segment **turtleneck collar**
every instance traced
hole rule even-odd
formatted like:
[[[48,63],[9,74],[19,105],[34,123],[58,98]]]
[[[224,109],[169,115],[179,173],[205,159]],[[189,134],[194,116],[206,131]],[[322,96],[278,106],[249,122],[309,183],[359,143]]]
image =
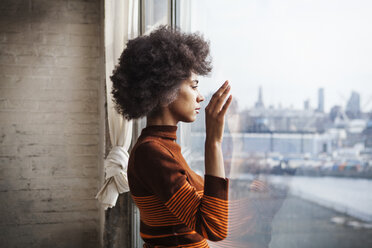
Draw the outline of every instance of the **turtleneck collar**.
[[[178,126],[168,125],[151,125],[153,126],[148,126],[143,129],[141,133],[141,137],[143,135],[147,135],[154,136],[176,140],[177,138],[177,134],[176,134]]]

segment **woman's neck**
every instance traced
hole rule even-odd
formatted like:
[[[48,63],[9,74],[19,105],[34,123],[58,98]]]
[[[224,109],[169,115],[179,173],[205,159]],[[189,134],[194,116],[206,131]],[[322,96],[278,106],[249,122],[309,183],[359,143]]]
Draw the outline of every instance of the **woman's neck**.
[[[162,111],[155,114],[149,114],[147,117],[147,121],[146,126],[161,125],[166,125],[177,126],[178,121],[173,118],[172,117],[167,111]]]

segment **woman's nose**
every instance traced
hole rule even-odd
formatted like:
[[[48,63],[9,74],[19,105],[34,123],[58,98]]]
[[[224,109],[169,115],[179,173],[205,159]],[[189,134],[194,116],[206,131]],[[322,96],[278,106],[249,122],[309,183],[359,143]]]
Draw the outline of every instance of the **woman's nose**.
[[[205,100],[204,96],[199,93],[197,98],[197,102],[201,102]]]

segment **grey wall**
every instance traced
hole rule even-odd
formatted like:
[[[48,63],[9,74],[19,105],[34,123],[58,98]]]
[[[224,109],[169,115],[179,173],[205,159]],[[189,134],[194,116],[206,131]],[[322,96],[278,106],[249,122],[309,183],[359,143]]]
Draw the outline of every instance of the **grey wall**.
[[[102,181],[102,159],[104,151],[104,120],[103,75],[102,20],[103,2],[99,0],[84,1],[62,0],[0,0],[0,203],[0,247],[99,247],[100,219],[101,211],[94,197]]]

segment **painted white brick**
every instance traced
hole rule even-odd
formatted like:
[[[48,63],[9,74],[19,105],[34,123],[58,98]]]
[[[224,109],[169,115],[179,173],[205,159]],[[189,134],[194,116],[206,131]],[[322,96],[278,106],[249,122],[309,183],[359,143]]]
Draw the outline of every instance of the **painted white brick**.
[[[56,46],[56,45],[31,44],[0,44],[0,55],[24,56],[28,56],[39,57],[39,56],[56,58],[65,56],[71,58],[75,57],[82,58],[93,58],[97,59],[99,55],[99,46],[89,46],[85,47],[77,46],[71,46],[67,47],[63,45]]]
[[[0,75],[1,88],[1,91],[5,89],[12,88],[20,90],[22,90],[27,93],[28,90],[39,89],[44,89],[50,80],[50,78],[44,77],[30,77],[20,76],[20,74],[18,75],[7,75],[9,76],[4,75]]]
[[[94,134],[98,134],[98,124],[66,124],[68,125],[64,125],[62,131],[63,129],[64,134],[89,134],[93,135]]]
[[[66,12],[67,10],[67,1],[63,0],[52,0],[54,1],[46,0],[32,0],[32,5],[31,10],[36,12],[37,11],[41,11],[39,12],[46,11],[44,12],[51,11],[57,11]]]
[[[98,85],[99,83],[98,79],[99,75],[76,76],[72,77],[74,76],[68,75],[70,76],[62,77],[56,77],[52,80],[46,84],[45,88],[48,89],[70,89],[74,90],[89,89],[98,89]]]
[[[0,109],[6,109],[8,105],[7,104],[7,100],[5,99],[0,99]]]
[[[97,191],[97,186],[95,180],[92,180],[92,178],[72,177],[74,178],[58,177],[53,177],[53,181],[48,178],[39,177],[41,178],[35,178],[27,179],[27,184],[23,183],[23,187],[27,186],[30,190],[37,189],[51,189],[49,190],[62,189],[68,190],[77,189],[90,189],[95,188]]]
[[[52,210],[44,212],[32,212],[24,214],[19,217],[19,224],[24,225],[37,224],[60,223],[62,224],[65,223],[81,221],[87,221],[94,220],[98,221],[98,216],[95,209],[90,211],[89,209],[82,211],[60,212],[56,212]]]
[[[69,1],[68,4],[68,9],[71,10],[78,11],[82,11],[86,13],[89,12],[93,12],[97,13],[99,9],[99,4],[98,6],[97,2],[92,2],[74,1]]]
[[[88,200],[93,198],[91,197],[96,195],[96,189],[56,189],[52,190],[48,189],[44,189],[36,190],[36,189],[31,191],[21,190],[18,191],[14,190],[3,192],[4,199],[8,199],[14,201],[21,199],[25,199],[29,198],[31,199],[35,199],[40,202],[49,202],[55,200],[61,200],[65,199],[74,200]]]
[[[100,137],[100,111],[99,100],[102,78],[102,50],[101,37],[103,30],[100,18],[102,10],[102,0],[54,0],[2,0],[0,6],[0,196],[1,200],[0,209],[2,224],[0,228],[0,245],[6,247],[99,247],[99,218],[98,203],[94,197],[98,190],[101,164]]]
[[[67,143],[65,137],[61,134],[57,134],[47,135],[42,133],[44,132],[40,129],[32,129],[32,131],[36,134],[21,134],[17,133],[17,134],[8,133],[2,138],[0,138],[0,145],[15,145],[20,143],[27,144],[41,144],[45,145],[52,144],[62,144]],[[39,132],[39,134],[35,133]],[[79,142],[83,143],[82,141]]]
[[[4,110],[13,110],[15,111],[20,110],[24,111],[35,110],[39,109],[39,103],[38,101],[19,99],[21,100],[7,99],[7,108]]]
[[[9,180],[5,179],[0,179],[0,184],[1,194],[4,192],[10,191],[27,190],[31,190],[30,187],[31,180],[29,179],[13,179]],[[13,206],[13,208],[17,208],[17,206]]]
[[[64,23],[43,22],[42,22],[34,22],[30,24],[30,27],[33,32],[38,32],[48,34],[59,34],[63,33],[64,34],[68,33],[69,29],[69,25],[67,25]]]
[[[69,24],[68,27],[69,28],[68,30],[69,34],[78,35],[95,35],[95,36],[99,35],[101,31],[99,27],[100,26],[98,26],[94,24]]]
[[[31,167],[27,161],[22,161],[24,162],[20,165],[14,166],[10,166],[7,164],[6,163],[4,164],[0,167],[0,179],[3,180],[23,179],[28,177],[31,173],[32,168]]]
[[[22,92],[22,98],[29,100],[52,101],[52,100],[61,101],[85,101],[89,102],[93,101],[98,98],[98,94],[97,90],[73,90],[75,91],[67,90],[41,89],[29,88],[26,92]],[[19,98],[19,88],[3,88],[0,92],[0,99],[15,99]]]
[[[29,1],[27,0],[2,0],[1,11],[8,12],[22,12],[22,10],[28,10],[29,6]]]
[[[74,35],[70,35],[69,38],[69,45],[76,46],[91,46],[89,47],[99,46],[100,42],[100,40],[97,40],[95,37],[97,36],[88,36]]]
[[[92,247],[97,247],[96,240],[93,236],[97,233],[95,226],[97,225],[96,221],[86,221],[82,222],[77,222],[69,223],[69,225],[62,225],[58,223],[27,225],[11,225],[0,227],[0,232],[4,234],[4,237],[9,237],[9,239],[2,240],[0,235],[0,241],[7,247],[27,247],[31,248],[50,247],[67,247],[71,248]],[[36,227],[41,233],[37,236],[31,235]],[[66,238],[60,240],[61,236]],[[59,240],[56,246],[56,240]]]

